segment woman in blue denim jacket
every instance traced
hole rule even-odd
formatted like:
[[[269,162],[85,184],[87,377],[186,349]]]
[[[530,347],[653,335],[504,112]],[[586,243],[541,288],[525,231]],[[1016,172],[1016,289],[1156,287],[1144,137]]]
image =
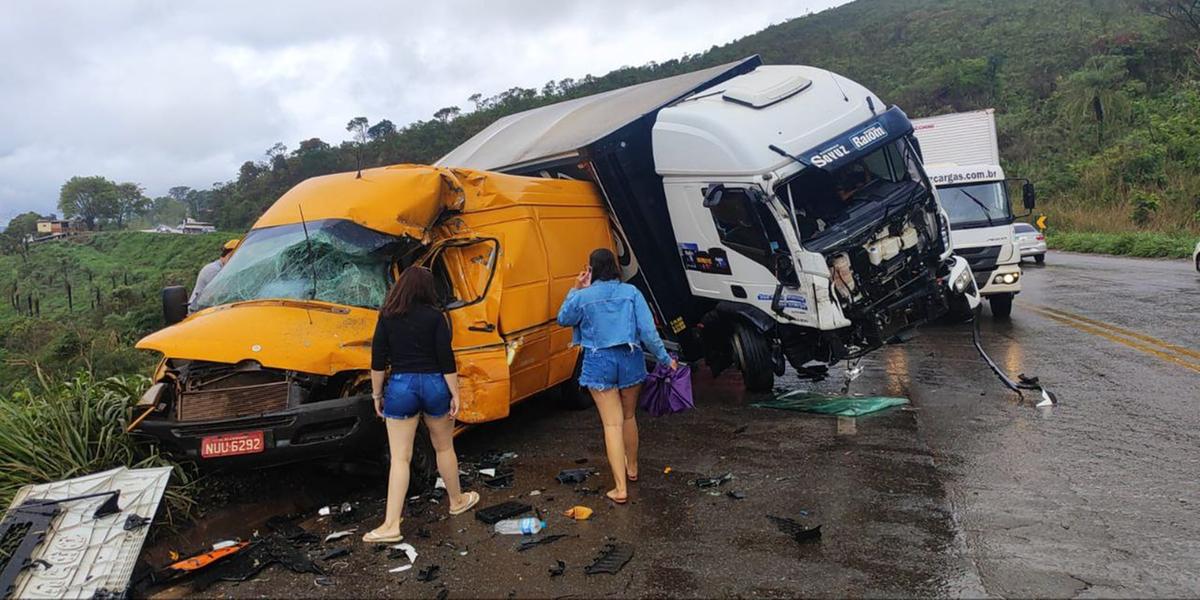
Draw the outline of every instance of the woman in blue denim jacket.
[[[588,268],[581,272],[562,305],[558,315],[558,324],[574,328],[573,342],[582,347],[583,355],[580,385],[589,389],[597,406],[603,425],[607,456],[614,476],[615,488],[607,493],[608,498],[618,504],[624,504],[628,497],[626,481],[638,481],[638,431],[635,417],[637,400],[647,374],[642,346],[651,352],[660,363],[669,363],[674,370],[677,362],[669,356],[657,331],[647,302],[638,289],[620,281],[616,258],[610,250],[601,248],[590,253]]]

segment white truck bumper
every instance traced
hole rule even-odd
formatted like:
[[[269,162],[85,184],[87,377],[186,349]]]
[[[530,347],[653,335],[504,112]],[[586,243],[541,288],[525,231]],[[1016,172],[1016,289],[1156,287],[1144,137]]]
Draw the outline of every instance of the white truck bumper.
[[[1021,279],[1022,273],[1018,263],[997,266],[996,270],[989,274],[987,280],[983,282],[980,288],[980,295],[985,296],[1000,294],[1015,294],[1021,292]],[[1011,283],[1006,283],[1005,280],[1009,275],[1013,279]]]

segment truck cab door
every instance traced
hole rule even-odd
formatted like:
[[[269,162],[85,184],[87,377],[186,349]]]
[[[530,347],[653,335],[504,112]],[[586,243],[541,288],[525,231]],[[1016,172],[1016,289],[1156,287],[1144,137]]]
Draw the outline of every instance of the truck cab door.
[[[490,421],[506,417],[509,411],[509,368],[506,355],[506,346],[499,330],[500,303],[503,286],[503,269],[499,268],[501,243],[496,238],[449,239],[435,247],[420,264],[433,272],[438,300],[449,318],[460,383],[460,410],[458,420],[469,424]]]

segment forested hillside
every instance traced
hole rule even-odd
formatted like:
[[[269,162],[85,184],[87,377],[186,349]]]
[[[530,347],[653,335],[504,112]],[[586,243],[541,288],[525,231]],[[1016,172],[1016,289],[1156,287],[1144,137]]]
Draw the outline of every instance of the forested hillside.
[[[1125,1],[1111,0],[1048,2],[1032,0],[859,0],[840,7],[778,25],[703,53],[661,63],[621,69],[602,76],[549,82],[540,89],[513,88],[488,97],[471,96],[469,110],[446,106],[432,118],[398,127],[388,120],[355,119],[347,125],[351,140],[334,145],[316,138],[302,141],[292,150],[279,143],[260,160],[247,161],[233,180],[202,194],[204,214],[226,229],[245,228],[273,200],[295,183],[313,175],[354,169],[360,159],[365,166],[434,160],[499,117],[533,107],[760,54],[768,64],[802,63],[825,67],[854,78],[915,116],[988,107],[997,108],[1006,166],[1012,174],[1030,177],[1040,185],[1044,208],[1056,226],[1065,229],[1112,231],[1142,228],[1172,232],[1197,231],[1200,142],[1200,88],[1196,82],[1198,30],[1182,15],[1173,20],[1162,15],[1171,8],[1196,10],[1192,0]]]

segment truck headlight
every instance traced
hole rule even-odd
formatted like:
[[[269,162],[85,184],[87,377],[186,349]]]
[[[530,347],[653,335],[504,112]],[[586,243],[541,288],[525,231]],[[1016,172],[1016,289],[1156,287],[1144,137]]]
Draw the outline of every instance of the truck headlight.
[[[971,273],[969,270],[965,270],[957,276],[953,282],[953,288],[956,293],[963,293],[969,286],[971,278]]]
[[[993,279],[993,283],[998,284],[1012,284],[1019,280],[1020,273],[1007,273],[1005,274],[998,274]]]

